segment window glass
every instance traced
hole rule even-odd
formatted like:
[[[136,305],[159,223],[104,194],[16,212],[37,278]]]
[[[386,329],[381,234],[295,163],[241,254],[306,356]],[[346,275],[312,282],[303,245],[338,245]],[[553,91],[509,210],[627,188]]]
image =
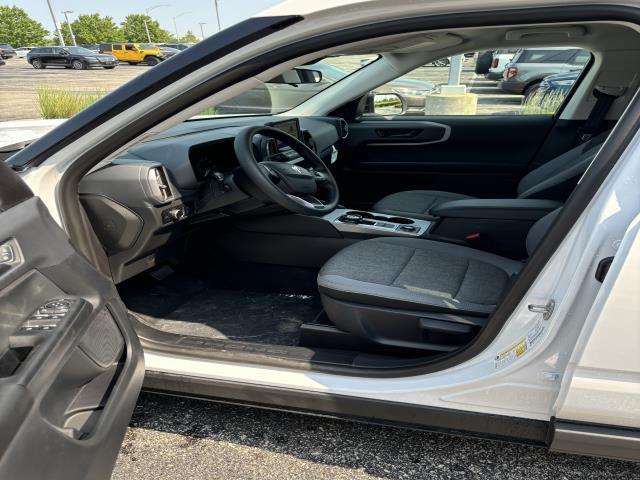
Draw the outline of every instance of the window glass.
[[[113,45],[113,50],[122,50],[122,45]]]
[[[376,55],[344,55],[325,58],[314,63],[303,65],[282,74],[268,82],[263,83],[254,88],[205,111],[199,115],[265,114],[275,114],[287,111],[299,105],[323,90],[342,80],[378,58]]]
[[[591,56],[590,52],[572,47],[554,47],[556,48],[505,49],[473,53],[437,60],[422,66],[372,91],[367,98],[363,115],[386,117],[401,115],[421,116],[470,115],[554,115],[561,107]]]

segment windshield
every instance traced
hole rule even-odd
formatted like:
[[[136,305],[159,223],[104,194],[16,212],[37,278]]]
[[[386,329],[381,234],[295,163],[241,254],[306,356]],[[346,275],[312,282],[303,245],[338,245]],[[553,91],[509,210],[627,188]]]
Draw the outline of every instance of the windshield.
[[[300,66],[290,72],[286,72],[268,82],[264,82],[253,88],[214,107],[209,108],[199,114],[209,116],[243,114],[278,114],[289,110],[299,105],[320,92],[357,71],[379,57],[375,55],[343,55],[328,57],[316,62]],[[295,79],[305,79],[298,83]]]
[[[68,53],[80,55],[95,55],[95,52],[92,52],[92,51],[82,47],[77,47],[73,46],[75,47],[66,47],[64,50],[68,52]]]

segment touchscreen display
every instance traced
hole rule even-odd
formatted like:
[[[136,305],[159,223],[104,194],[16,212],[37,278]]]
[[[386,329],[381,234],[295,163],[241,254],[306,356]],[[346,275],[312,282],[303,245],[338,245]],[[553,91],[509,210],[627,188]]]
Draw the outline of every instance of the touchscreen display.
[[[296,119],[290,119],[292,120],[287,120],[275,123],[271,125],[274,128],[281,130],[299,140],[302,140],[299,127],[298,120]]]

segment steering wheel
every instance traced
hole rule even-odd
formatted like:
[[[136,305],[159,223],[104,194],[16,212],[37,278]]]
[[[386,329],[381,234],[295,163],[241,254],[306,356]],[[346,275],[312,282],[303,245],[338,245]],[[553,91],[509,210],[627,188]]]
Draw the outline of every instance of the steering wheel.
[[[332,211],[337,207],[339,199],[339,191],[336,181],[325,163],[308,147],[297,139],[278,129],[265,126],[243,128],[236,136],[234,144],[235,153],[241,167],[251,182],[270,200],[288,210],[297,213],[311,215],[323,215]],[[285,162],[267,161],[256,158],[256,152],[253,141],[256,135],[260,135],[277,140],[288,146],[301,156],[310,167],[306,168]]]

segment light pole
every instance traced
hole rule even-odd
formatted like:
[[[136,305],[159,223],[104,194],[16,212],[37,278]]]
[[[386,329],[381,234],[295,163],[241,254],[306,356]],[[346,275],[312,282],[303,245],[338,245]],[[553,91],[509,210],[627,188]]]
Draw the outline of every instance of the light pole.
[[[216,14],[218,29],[220,32],[221,30],[220,17],[219,13],[219,9],[218,0],[214,0],[214,3]]]
[[[77,46],[76,40],[69,20],[68,15],[69,14],[73,13],[73,11],[68,11],[68,10],[62,12],[65,17],[65,18],[69,31],[74,46]]]
[[[181,17],[192,12],[188,11],[185,11],[173,17],[174,28],[176,37],[176,42],[179,42],[179,36],[178,31],[177,24],[176,20]]]
[[[51,0],[47,0],[48,7],[56,30],[56,33],[59,39],[60,46],[65,46],[65,44],[63,36],[56,18],[54,12],[54,10],[51,3]]]
[[[159,4],[145,9],[146,17],[150,17],[149,16],[149,13],[153,10],[157,8],[171,6],[168,4]],[[150,43],[152,42],[147,22],[147,19],[145,18],[143,21],[148,41]]]
[[[205,37],[204,32],[203,26],[207,24],[206,22],[199,22],[201,33],[201,37],[203,41]]]

